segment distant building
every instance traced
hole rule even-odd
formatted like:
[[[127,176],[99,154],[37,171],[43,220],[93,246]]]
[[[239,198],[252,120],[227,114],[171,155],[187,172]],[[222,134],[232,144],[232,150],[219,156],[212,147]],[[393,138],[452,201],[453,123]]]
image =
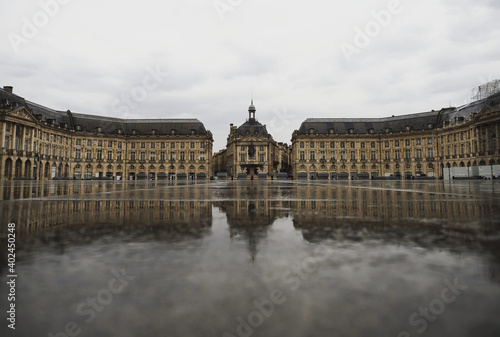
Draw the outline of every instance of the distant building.
[[[214,155],[214,160],[217,164],[215,168],[216,172],[226,172],[234,178],[257,178],[260,172],[261,176],[272,177],[276,176],[279,171],[287,169],[288,158],[287,154],[288,148],[286,144],[276,142],[268,132],[265,125],[262,125],[255,117],[256,109],[252,102],[248,109],[249,117],[247,121],[239,127],[230,124],[230,132],[227,139],[227,145],[225,149]]]
[[[435,111],[383,118],[309,118],[302,123],[299,129],[293,132],[291,161],[294,177],[301,179],[326,179],[330,180],[345,179],[366,179],[382,177],[398,179],[403,178],[407,179],[424,177],[443,178],[443,168],[500,164],[500,93],[457,108],[449,108]]]
[[[213,139],[211,132],[206,130],[203,124],[196,119],[123,119],[60,111],[54,110],[26,100],[12,92],[12,87],[4,87],[0,92],[0,126],[1,132],[0,179],[104,179],[203,179],[210,175]]]

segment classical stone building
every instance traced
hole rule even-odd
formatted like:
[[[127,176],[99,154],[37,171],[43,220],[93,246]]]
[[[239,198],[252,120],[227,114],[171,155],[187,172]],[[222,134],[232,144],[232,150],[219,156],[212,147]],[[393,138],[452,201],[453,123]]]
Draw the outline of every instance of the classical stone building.
[[[381,177],[393,178],[432,177],[443,178],[443,168],[500,164],[500,95],[498,93],[457,108],[448,108],[435,111],[383,118],[310,118],[304,121],[298,130],[294,131],[292,137],[292,165],[295,179],[367,179]]]
[[[0,144],[0,179],[55,179],[60,178],[95,179],[203,179],[210,175],[213,138],[211,132],[206,130],[203,124],[196,119],[144,119],[138,120],[113,118],[54,110],[26,100],[12,92],[12,87],[4,87],[0,92],[0,127],[1,131]]]
[[[255,117],[256,109],[252,102],[248,110],[249,116],[247,121],[239,127],[230,124],[230,132],[228,136],[226,149],[222,150],[214,156],[214,160],[217,164],[214,168],[214,172],[226,172],[230,177],[246,178],[250,179],[253,177],[257,178],[260,172],[260,177],[274,177],[280,171],[286,170],[288,161],[288,148],[286,144],[276,142],[268,132],[265,125],[262,125]]]

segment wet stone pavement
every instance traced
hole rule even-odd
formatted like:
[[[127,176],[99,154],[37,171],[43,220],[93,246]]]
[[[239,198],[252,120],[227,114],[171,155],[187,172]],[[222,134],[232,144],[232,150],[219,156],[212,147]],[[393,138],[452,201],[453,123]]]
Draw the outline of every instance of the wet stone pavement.
[[[500,336],[500,183],[489,181],[432,182],[428,181],[345,181],[333,182],[267,181],[207,181],[203,182],[135,181],[46,181],[0,182],[1,246],[2,251],[0,292],[2,319],[0,336],[121,336],[204,336],[272,336],[305,337],[342,336],[482,336]],[[16,331],[7,328],[7,225],[11,222],[16,223]]]

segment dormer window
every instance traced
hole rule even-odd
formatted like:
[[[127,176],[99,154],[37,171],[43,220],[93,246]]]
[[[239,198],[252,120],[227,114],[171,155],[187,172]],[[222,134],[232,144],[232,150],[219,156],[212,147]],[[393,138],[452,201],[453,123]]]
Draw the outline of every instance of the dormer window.
[[[310,128],[309,130],[309,134],[311,135],[315,133],[315,129],[314,128]]]
[[[368,133],[370,134],[374,134],[375,132],[373,128],[369,128],[371,129],[368,129]]]
[[[97,127],[96,130],[97,133],[102,133],[102,127]]]
[[[116,132],[117,134],[121,135],[123,132],[124,131],[120,128],[121,129],[117,129]]]
[[[405,129],[407,131],[411,131],[411,126],[406,126]]]
[[[152,135],[158,135],[159,134],[158,130],[154,129],[152,129],[151,132]]]
[[[353,128],[349,128],[348,130],[348,134],[354,134],[354,129]]]
[[[387,134],[392,132],[391,128],[385,128],[385,133],[387,133]]]
[[[139,132],[135,129],[132,130],[132,135],[137,135],[138,133]]]
[[[432,123],[430,123],[427,125],[428,129],[433,129],[434,128],[434,124]]]
[[[75,130],[77,131],[81,131],[81,125],[75,125]]]
[[[171,129],[171,135],[176,135],[176,130],[175,129]]]
[[[330,134],[334,134],[334,132],[335,134],[334,129],[329,129],[328,132]]]

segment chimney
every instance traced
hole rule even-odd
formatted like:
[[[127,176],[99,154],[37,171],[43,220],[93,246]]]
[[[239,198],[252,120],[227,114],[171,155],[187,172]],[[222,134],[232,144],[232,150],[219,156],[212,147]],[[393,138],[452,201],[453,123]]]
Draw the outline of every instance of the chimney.
[[[11,86],[4,86],[3,89],[8,92],[11,93],[13,93],[13,87]]]

